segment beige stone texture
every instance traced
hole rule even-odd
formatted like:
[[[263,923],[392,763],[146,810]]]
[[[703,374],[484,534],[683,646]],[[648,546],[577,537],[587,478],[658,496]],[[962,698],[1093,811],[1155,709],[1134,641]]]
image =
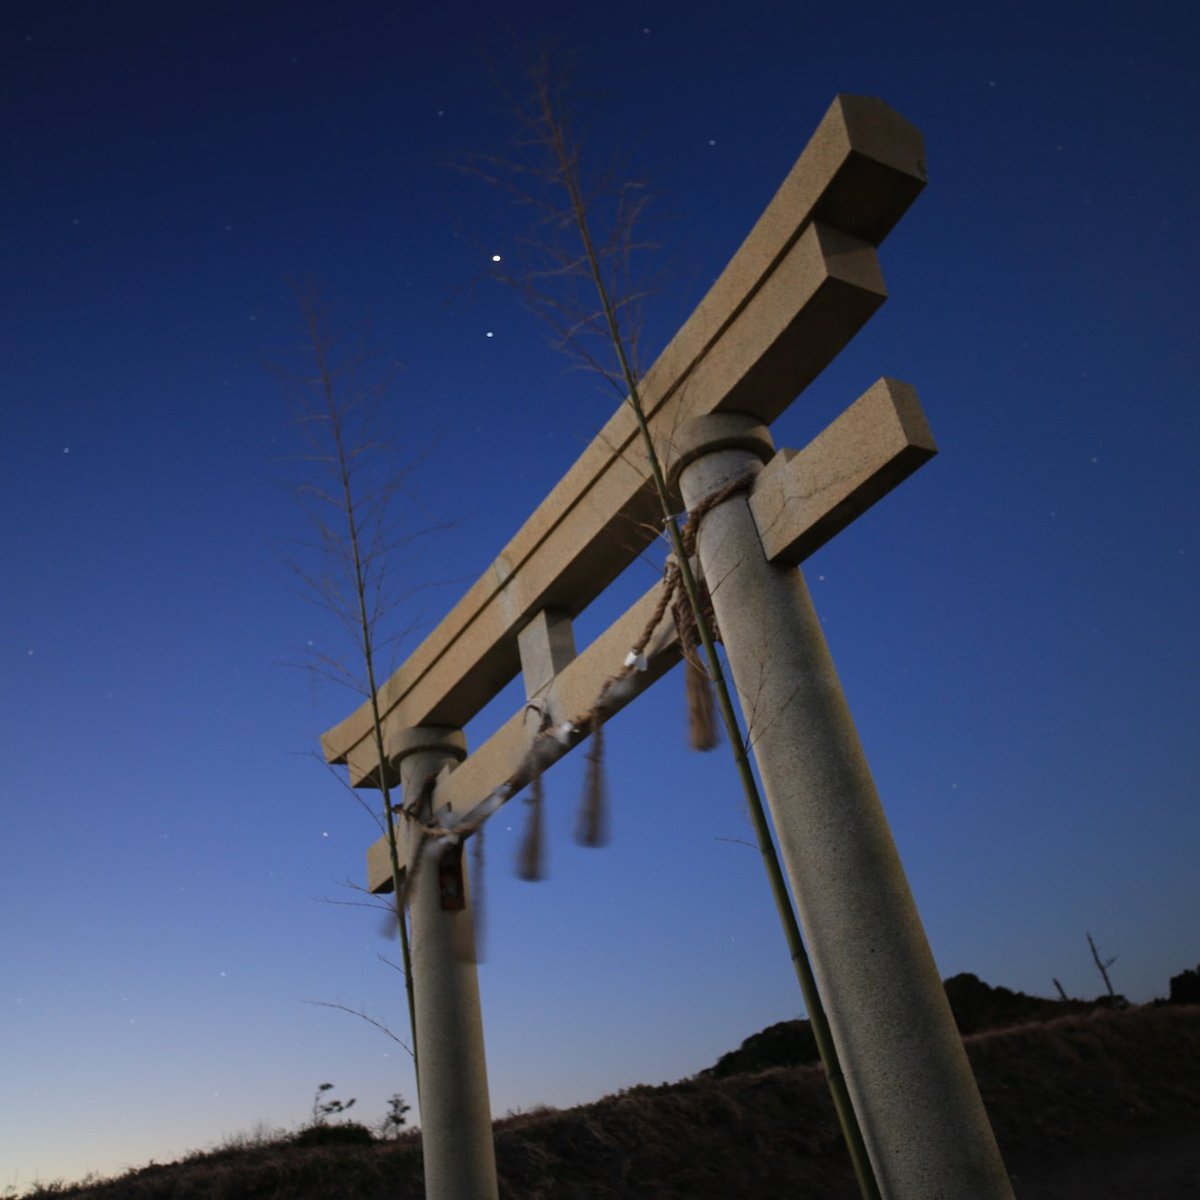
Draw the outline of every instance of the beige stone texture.
[[[880,380],[800,452],[782,448],[758,475],[749,503],[764,547],[772,547],[767,556],[796,563],[822,545],[834,532],[905,479],[936,452],[914,389],[894,380]],[[543,662],[560,663],[551,679],[540,684],[536,693],[556,725],[589,710],[607,679],[615,673],[652,614],[661,592],[657,584],[578,656],[566,654],[565,641],[556,652],[545,647],[554,637],[563,638],[561,614],[532,622]],[[534,716],[522,708],[437,786],[438,802],[463,817],[508,779],[520,787],[526,780],[519,770],[530,744]],[[647,647],[647,670],[631,676],[628,691],[611,707],[618,712],[665,674],[679,659],[678,639],[669,613],[656,628]],[[736,435],[727,444],[759,446],[764,457],[772,451],[769,432],[760,425],[748,440],[742,419],[733,414],[726,418]],[[371,862],[387,863],[386,842],[381,838],[368,854],[368,880],[372,892],[391,888],[390,869],[372,869]],[[542,759],[544,767],[570,751],[585,734],[581,733],[561,746],[549,745]],[[676,477],[689,452],[685,432],[677,441],[670,469]],[[394,739],[388,741],[389,753],[401,745]],[[535,667],[535,679],[541,679],[545,670]],[[699,454],[705,443],[701,442],[691,452]]]
[[[882,379],[804,450],[773,455],[768,428],[886,298],[875,248],[919,192],[926,178],[920,134],[879,100],[844,96],[835,101],[785,182],[730,263],[642,381],[641,398],[657,449],[670,462],[688,507],[749,468],[759,470],[755,487],[712,509],[701,526],[698,550],[830,1023],[883,1196],[908,1200],[1008,1200],[1012,1193],[966,1061],[873,782],[797,563],[936,453],[918,401],[909,385]],[[506,781],[519,789],[536,715],[521,711],[455,769],[464,748],[445,727],[460,727],[518,672],[555,725],[587,713],[655,608],[655,587],[578,656],[569,624],[651,540],[657,513],[633,413],[623,404],[495,561],[379,693],[387,723],[386,749],[409,795],[436,771],[435,809],[462,819]],[[418,872],[412,902],[427,1194],[435,1200],[496,1195],[470,911],[444,913],[437,901],[435,871]],[[347,763],[354,784],[373,783],[369,711],[365,705],[322,738],[327,760]],[[627,703],[676,663],[680,650],[670,618],[664,618],[620,703]],[[548,738],[543,767],[587,734],[579,728],[560,743]],[[373,891],[384,881],[375,847],[368,866]]]
[[[657,444],[669,450],[674,430],[691,417],[722,410],[750,412],[769,424],[833,358],[882,302],[886,294],[873,249],[923,187],[925,176],[921,135],[886,105],[873,98],[842,96],[834,102],[792,171],[733,259],[642,381],[641,396]],[[464,725],[521,667],[516,633],[545,608],[577,616],[651,540],[643,525],[654,520],[655,507],[631,409],[624,404],[475,585],[379,691],[389,724],[401,729],[428,724]],[[326,760],[350,764],[352,776],[370,781],[369,756],[358,749],[370,733],[370,711],[365,705],[322,737]]]
[[[710,509],[700,527],[697,545],[777,840],[841,1064],[882,1197],[908,1200],[1011,1200],[1012,1192],[817,616],[798,568],[767,560],[750,499],[743,492]],[[706,416],[685,431],[689,452],[680,479],[688,508],[759,464],[761,434],[753,416],[743,417],[748,449],[733,445],[737,416]],[[707,456],[695,453],[709,439],[719,449]]]
[[[913,387],[893,379],[882,379],[845,411],[799,454],[783,449],[763,470],[756,481],[750,507],[768,561],[798,565],[937,453],[936,446]]]
[[[412,844],[407,872],[412,879],[409,896],[420,1110],[426,1197],[430,1200],[497,1200],[498,1190],[477,970],[473,912],[465,860],[462,865],[466,907],[450,911],[442,908],[438,872],[430,860],[415,866],[411,856],[425,851]],[[444,738],[445,730],[415,730],[402,748],[398,764],[406,804],[419,794],[425,779],[452,767],[460,756],[461,734]],[[417,815],[429,821],[429,811]]]
[[[571,619],[566,613],[553,609],[541,609],[518,634],[518,645],[526,699],[530,701],[577,656]]]

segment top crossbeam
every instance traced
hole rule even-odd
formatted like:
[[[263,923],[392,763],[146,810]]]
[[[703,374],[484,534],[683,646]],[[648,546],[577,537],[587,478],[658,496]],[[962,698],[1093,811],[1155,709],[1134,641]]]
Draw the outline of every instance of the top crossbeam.
[[[668,454],[674,430],[694,417],[722,411],[747,413],[769,426],[838,353],[887,297],[874,250],[918,195],[926,180],[921,133],[884,103],[869,97],[838,96],[758,222],[700,304],[643,378],[640,398],[655,441]],[[521,668],[517,634],[539,612],[550,608],[575,617],[652,541],[657,507],[632,408],[624,403],[493,563],[379,691],[380,711],[389,727],[464,726]],[[371,711],[366,703],[321,738],[327,762],[350,764],[353,782],[372,782]]]

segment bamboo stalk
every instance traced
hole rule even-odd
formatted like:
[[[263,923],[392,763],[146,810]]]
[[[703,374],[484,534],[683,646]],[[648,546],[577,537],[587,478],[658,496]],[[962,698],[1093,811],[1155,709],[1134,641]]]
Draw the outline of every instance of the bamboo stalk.
[[[563,127],[542,80],[541,105],[559,171],[559,177],[569,196],[572,219],[581,240],[589,273],[602,307],[611,346],[618,360],[622,382],[641,434],[668,536],[679,567],[681,584],[694,614],[718,706],[751,817],[769,883],[807,1011],[836,1112],[863,1200],[879,1200],[880,1194],[852,1104],[813,973],[779,861],[726,680],[700,596],[699,588],[670,504],[670,499],[660,460],[642,405],[636,376],[629,360],[614,304],[602,272],[589,227],[587,209]]]
[[[342,496],[342,510],[346,519],[356,606],[355,616],[372,715],[372,732],[377,760],[379,790],[383,802],[386,833],[401,946],[402,963],[412,1043],[411,1049],[419,1099],[420,1083],[417,1043],[417,1017],[412,976],[412,957],[405,916],[404,891],[399,860],[396,820],[397,809],[392,800],[377,687],[372,617],[369,611],[365,553],[359,535],[358,510],[351,482],[351,454],[345,443],[342,413],[333,385],[333,371],[326,355],[325,342],[314,304],[306,301],[304,309],[331,435],[334,442],[336,468]]]

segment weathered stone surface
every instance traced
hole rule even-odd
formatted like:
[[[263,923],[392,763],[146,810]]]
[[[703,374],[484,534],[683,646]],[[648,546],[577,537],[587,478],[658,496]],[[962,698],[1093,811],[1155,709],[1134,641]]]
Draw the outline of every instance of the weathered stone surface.
[[[571,620],[568,615],[558,610],[541,609],[518,634],[518,644],[526,699],[531,700],[576,657],[576,650]]]
[[[873,248],[917,195],[925,180],[921,134],[886,105],[872,98],[838,96],[768,208],[696,310],[644,377],[640,394],[657,443],[668,450],[673,431],[691,417],[718,410],[751,412],[769,424],[828,363],[886,298]],[[546,607],[575,616],[648,544],[656,511],[630,406],[623,405],[475,585],[379,691],[388,722],[400,728],[430,724],[463,725],[521,668],[516,633]],[[329,762],[350,762],[352,773],[368,779],[367,757],[355,748],[368,737],[371,716],[366,705],[322,737]]]
[[[751,499],[739,492],[710,510],[699,528],[697,552],[712,600],[771,818],[845,1079],[882,1196],[932,1200],[1011,1200],[1012,1191],[947,1002],[891,833],[817,616],[799,569],[770,562],[762,550]],[[679,477],[689,509],[759,464],[761,446],[732,447],[728,419],[707,415],[685,432],[694,445],[711,433],[715,453],[693,457]],[[745,417],[747,434],[755,436],[754,417]]]
[[[937,453],[936,447],[914,388],[897,380],[880,379],[799,454],[784,449],[765,467],[756,482],[750,506],[768,561],[798,565]]]
[[[474,921],[465,861],[462,865],[462,904],[451,909],[444,905],[437,866],[416,844],[410,847],[408,892],[412,927],[412,975],[416,1015],[416,1051],[426,1193],[429,1200],[496,1200],[498,1190],[477,972]],[[460,755],[461,733],[436,729],[416,729],[397,761],[407,802],[420,795],[426,778],[452,768]],[[431,820],[430,810],[417,813],[423,821]],[[416,854],[426,855],[419,865],[413,859]]]
[[[908,385],[882,379],[801,451],[781,449],[766,465],[755,481],[750,503],[768,557],[798,563],[852,519],[899,484],[935,453],[916,395]],[[579,655],[559,666],[550,682],[539,686],[539,698],[557,724],[587,710],[641,631],[660,597],[657,584]],[[439,785],[439,801],[450,804],[456,814],[465,814],[515,772],[530,744],[530,715],[522,708]],[[676,631],[668,614],[658,626],[647,648],[648,670],[631,678],[629,692],[612,709],[618,711],[652,685],[679,660]],[[686,446],[676,445],[670,467],[674,476],[687,453]],[[768,432],[761,426],[755,440],[767,456],[772,447]],[[355,774],[355,757],[348,759],[354,784],[369,783],[372,777]],[[562,663],[565,646],[554,652]],[[376,758],[371,754],[367,761],[372,772]],[[552,635],[545,629],[536,636],[547,639]],[[389,750],[401,743],[389,740]],[[575,744],[563,745],[564,754]]]
[[[925,177],[919,134],[878,100],[839,96],[779,192],[734,258],[640,385],[641,406],[659,457],[679,464],[673,475],[692,511],[726,483],[739,480],[737,492],[708,509],[696,542],[782,854],[872,1166],[885,1197],[1011,1199],[1011,1192],[823,636],[796,563],[936,452],[914,391],[883,379],[802,452],[774,455],[768,426],[853,335],[886,296],[873,248],[917,194]],[[389,758],[396,759],[405,790],[458,827],[476,803],[498,803],[523,785],[534,757],[541,769],[584,737],[597,703],[656,607],[656,588],[576,658],[569,623],[654,536],[656,509],[635,414],[624,404],[482,577],[381,691]],[[468,907],[451,914],[437,907],[437,871],[417,872],[412,902],[427,1178],[430,1196],[495,1195],[495,1171],[485,1143],[486,1088]],[[521,668],[538,727],[558,733],[533,742],[527,707],[473,755],[423,793],[430,774],[461,755],[457,744],[429,744],[432,726],[461,726]],[[322,739],[328,760],[348,763],[354,783],[371,782],[370,709],[364,706]],[[677,634],[665,616],[646,650],[646,670],[621,679],[623,705],[678,659]],[[466,899],[466,877],[454,875],[454,900]]]

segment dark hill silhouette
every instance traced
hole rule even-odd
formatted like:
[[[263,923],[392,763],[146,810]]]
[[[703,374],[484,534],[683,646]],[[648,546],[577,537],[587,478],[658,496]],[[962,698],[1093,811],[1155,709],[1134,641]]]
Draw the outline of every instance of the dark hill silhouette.
[[[1032,1022],[1042,1022],[1114,1006],[1109,996],[1091,1001],[1048,999],[989,985],[973,974],[962,973],[945,980],[944,987],[959,1031],[965,1035]],[[723,1055],[713,1066],[702,1071],[701,1075],[718,1078],[775,1067],[799,1066],[818,1062],[816,1044],[806,1019],[796,1019],[775,1024],[747,1038],[738,1049]]]
[[[1171,978],[1169,995],[1167,1003],[1172,1004],[1200,1004],[1200,963],[1196,969],[1188,969]]]

